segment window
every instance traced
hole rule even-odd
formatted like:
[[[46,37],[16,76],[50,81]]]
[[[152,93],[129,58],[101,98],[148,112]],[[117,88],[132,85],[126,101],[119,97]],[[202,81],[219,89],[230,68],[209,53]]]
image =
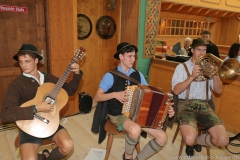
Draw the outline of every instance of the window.
[[[161,35],[180,35],[193,36],[200,35],[202,31],[206,29],[210,29],[214,24],[216,22],[201,21],[185,20],[175,19],[165,18],[161,18],[160,21],[158,34]]]

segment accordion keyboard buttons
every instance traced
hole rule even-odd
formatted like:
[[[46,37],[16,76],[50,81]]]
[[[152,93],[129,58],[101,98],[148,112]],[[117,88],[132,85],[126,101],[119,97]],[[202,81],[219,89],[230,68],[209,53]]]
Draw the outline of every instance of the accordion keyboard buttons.
[[[130,89],[127,89],[127,99],[128,99],[126,103],[123,105],[122,112],[123,114],[127,112],[128,113],[129,113],[131,105],[132,100],[131,102],[133,95],[134,91]],[[126,114],[124,115],[128,117],[128,115]]]

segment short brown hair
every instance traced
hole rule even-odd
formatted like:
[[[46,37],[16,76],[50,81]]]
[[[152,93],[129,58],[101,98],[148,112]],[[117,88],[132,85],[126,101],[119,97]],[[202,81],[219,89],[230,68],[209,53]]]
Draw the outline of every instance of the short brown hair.
[[[201,35],[206,34],[212,35],[210,34],[212,33],[208,30],[204,30],[201,34]]]
[[[19,56],[23,56],[28,55],[34,59],[39,58],[36,56],[37,55],[31,52],[29,52],[25,51],[27,52],[19,52],[15,55],[18,59]]]

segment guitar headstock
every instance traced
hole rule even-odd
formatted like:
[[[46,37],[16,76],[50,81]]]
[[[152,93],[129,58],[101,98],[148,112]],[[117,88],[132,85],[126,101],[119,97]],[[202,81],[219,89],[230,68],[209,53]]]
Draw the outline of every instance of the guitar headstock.
[[[81,60],[85,55],[86,49],[85,49],[81,47],[79,47],[75,53],[74,56],[73,60],[76,61]]]

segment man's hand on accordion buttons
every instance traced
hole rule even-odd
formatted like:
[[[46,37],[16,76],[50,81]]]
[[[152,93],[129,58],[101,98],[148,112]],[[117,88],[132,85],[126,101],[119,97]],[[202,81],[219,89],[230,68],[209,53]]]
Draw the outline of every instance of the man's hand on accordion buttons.
[[[173,107],[172,108],[173,103],[170,104],[172,105],[168,107],[168,114],[169,118],[172,118],[175,114]]]
[[[126,91],[122,91],[120,92],[115,92],[115,98],[119,101],[124,104],[126,101],[127,103],[128,98],[127,100],[127,95]]]

